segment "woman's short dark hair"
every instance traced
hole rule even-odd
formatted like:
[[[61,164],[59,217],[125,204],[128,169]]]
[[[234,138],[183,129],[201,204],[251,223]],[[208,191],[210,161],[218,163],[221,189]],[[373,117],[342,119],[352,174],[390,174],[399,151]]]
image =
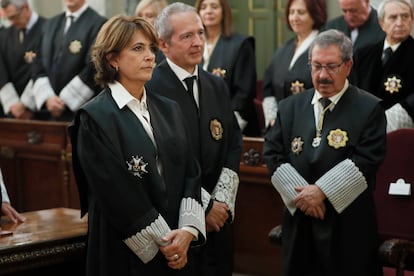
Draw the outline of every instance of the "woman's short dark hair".
[[[129,43],[138,29],[143,32],[155,47],[158,47],[158,39],[154,27],[146,20],[140,17],[121,15],[117,15],[108,20],[102,27],[97,35],[96,40],[92,48],[92,60],[95,66],[96,71],[95,78],[96,83],[104,87],[120,78],[117,69],[110,65],[110,58],[119,54]]]
[[[324,0],[302,0],[305,2],[306,8],[312,18],[314,22],[314,26],[312,27],[314,30],[318,30],[322,28],[325,24],[327,20],[327,10],[326,1]],[[289,22],[289,10],[292,4],[295,0],[288,0],[285,11],[285,18],[287,25],[290,30],[292,30],[292,29]]]
[[[220,4],[222,8],[222,23],[221,21],[222,27],[222,33],[224,37],[229,37],[232,35],[233,31],[233,25],[231,7],[228,1],[229,0],[219,0]],[[195,7],[197,11],[198,14],[201,8],[201,5],[204,0],[197,0],[195,4]]]

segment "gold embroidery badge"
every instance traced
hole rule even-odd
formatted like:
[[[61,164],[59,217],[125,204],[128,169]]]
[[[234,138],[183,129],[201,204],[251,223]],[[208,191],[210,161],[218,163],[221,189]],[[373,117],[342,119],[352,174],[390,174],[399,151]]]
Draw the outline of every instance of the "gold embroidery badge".
[[[399,92],[399,89],[402,88],[401,81],[401,79],[396,78],[396,76],[391,77],[393,78],[387,78],[387,80],[384,84],[386,92],[387,91],[391,94],[396,93],[394,92]]]
[[[341,148],[339,147],[344,147],[346,146],[346,142],[349,140],[347,136],[347,132],[340,129],[335,129],[337,130],[331,130],[329,133],[328,138],[327,136],[329,146],[333,147],[336,149]]]
[[[291,145],[291,149],[293,153],[297,155],[303,150],[303,146],[304,142],[302,141],[301,137],[296,137],[292,140]]]

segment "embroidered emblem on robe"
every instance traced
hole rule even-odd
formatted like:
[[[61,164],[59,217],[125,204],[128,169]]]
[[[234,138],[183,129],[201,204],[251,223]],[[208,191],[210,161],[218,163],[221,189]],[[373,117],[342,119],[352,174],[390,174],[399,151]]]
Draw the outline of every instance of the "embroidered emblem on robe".
[[[329,133],[328,138],[327,136],[329,146],[333,147],[336,149],[341,148],[339,147],[344,147],[346,146],[346,142],[349,140],[347,136],[347,132],[340,129],[335,129],[337,130],[331,130]]]
[[[24,59],[26,63],[31,64],[32,64],[37,55],[36,54],[35,52],[31,51],[26,51],[24,55]]]
[[[226,70],[221,68],[215,68],[212,70],[212,74],[213,74],[222,78],[224,78],[226,74]]]
[[[290,92],[291,90],[292,94],[297,94],[303,91],[304,91],[304,83],[300,82],[297,79],[296,81],[291,83]]]
[[[213,138],[213,139],[217,140],[217,141],[222,139],[223,137],[223,128],[221,122],[216,119],[214,119],[210,121],[210,128],[211,134]]]
[[[301,137],[296,137],[292,140],[291,145],[291,149],[294,154],[298,155],[303,149],[303,147],[302,147],[304,143],[301,139]]]
[[[70,43],[69,47],[69,51],[73,54],[75,54],[79,53],[82,47],[82,45],[80,41],[78,40],[74,40]]]
[[[128,166],[128,171],[129,171],[135,176],[139,176],[137,177],[142,178],[143,174],[148,173],[148,172],[146,169],[147,163],[143,161],[143,157],[138,157],[138,155],[134,156],[132,156],[130,161],[126,161],[126,162]]]
[[[402,88],[401,81],[401,79],[399,79],[395,76],[391,77],[393,78],[387,78],[387,80],[384,84],[386,92],[387,91],[391,94],[396,93],[394,92],[399,92],[399,89]]]

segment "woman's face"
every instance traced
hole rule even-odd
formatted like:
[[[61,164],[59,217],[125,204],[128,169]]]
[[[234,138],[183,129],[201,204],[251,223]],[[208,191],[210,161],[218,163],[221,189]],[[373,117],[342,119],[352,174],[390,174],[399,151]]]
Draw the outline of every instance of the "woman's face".
[[[201,2],[199,13],[202,20],[203,24],[206,28],[216,26],[221,26],[221,24],[223,17],[223,12],[222,7],[219,0],[205,0]]]
[[[130,85],[134,86],[138,83],[142,84],[151,79],[155,58],[155,46],[141,30],[137,30],[130,42],[118,55],[111,59],[110,63],[114,68],[118,68],[119,76],[119,82],[123,84],[125,87],[129,87]]]
[[[306,35],[311,32],[313,28],[314,22],[308,10],[304,1],[305,0],[294,0],[291,5],[289,9],[289,23],[292,29],[296,34],[301,35]]]

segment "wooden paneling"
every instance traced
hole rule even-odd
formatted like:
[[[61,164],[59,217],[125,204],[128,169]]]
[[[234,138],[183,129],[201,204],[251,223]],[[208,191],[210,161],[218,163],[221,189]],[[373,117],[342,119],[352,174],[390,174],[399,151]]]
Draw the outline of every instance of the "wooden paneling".
[[[75,196],[76,187],[71,171],[70,161],[67,157],[67,149],[69,141],[66,130],[69,123],[57,122],[29,121],[10,119],[0,119],[0,164],[11,201],[14,207],[21,212],[59,207],[64,207],[79,208],[79,204],[77,195]]]
[[[283,204],[280,197],[271,183],[267,169],[263,163],[262,156],[263,138],[244,138],[242,161],[240,167],[240,183],[236,203],[234,227],[235,265],[235,272],[251,275],[274,276],[281,275],[280,247],[276,246],[269,241],[268,236],[269,231],[276,225],[281,223]]]

